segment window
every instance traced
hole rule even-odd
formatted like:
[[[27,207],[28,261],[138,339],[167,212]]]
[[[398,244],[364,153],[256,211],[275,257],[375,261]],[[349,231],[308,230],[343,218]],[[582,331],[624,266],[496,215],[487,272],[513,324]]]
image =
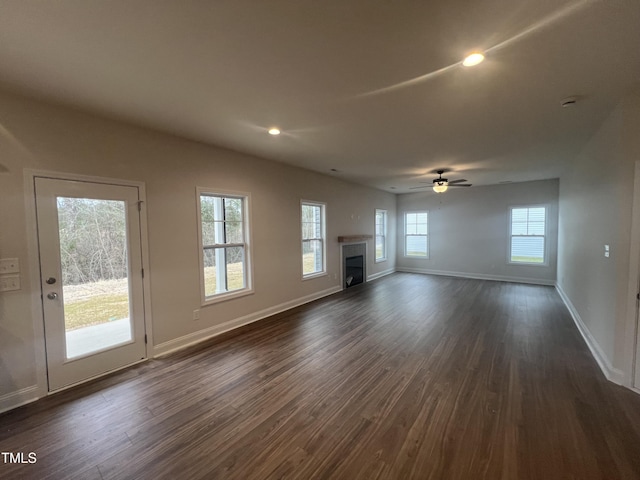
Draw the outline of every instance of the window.
[[[387,210],[375,209],[375,261],[380,262],[386,260],[387,254],[387,247],[386,243],[387,231]]]
[[[248,275],[248,260],[249,256],[247,215],[248,205],[248,196],[211,193],[199,191],[198,197],[200,221],[201,263],[201,278],[203,302],[223,300],[241,294],[251,293]]]
[[[407,212],[405,215],[405,256],[410,257],[415,257],[428,258],[428,212]]]
[[[510,252],[509,259],[510,263],[537,264],[546,264],[545,251],[546,213],[546,207],[542,206],[530,206],[528,207],[512,207],[510,211]]]
[[[325,205],[320,203],[302,202],[301,206],[302,250],[303,277],[316,276],[325,272]]]

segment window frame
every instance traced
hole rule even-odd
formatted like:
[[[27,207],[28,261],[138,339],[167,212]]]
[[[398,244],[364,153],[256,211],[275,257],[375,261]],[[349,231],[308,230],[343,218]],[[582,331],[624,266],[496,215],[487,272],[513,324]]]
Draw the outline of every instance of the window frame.
[[[327,244],[326,237],[326,203],[323,202],[301,199],[300,202],[300,244],[301,248],[300,255],[301,264],[302,280],[308,280],[328,275],[327,274],[326,261]],[[302,210],[304,205],[316,207],[320,207],[321,215],[321,238],[317,238],[305,239],[303,233],[303,223]],[[304,242],[309,240],[316,241],[321,241],[322,247],[322,270],[320,271],[306,274],[304,272]]]
[[[387,245],[388,233],[387,227],[388,223],[388,213],[386,209],[377,209],[376,207],[374,214],[374,263],[381,263],[387,261],[388,255],[387,253],[388,249]],[[377,232],[377,218],[379,213],[383,213],[383,234],[378,236]],[[383,248],[382,257],[378,258],[377,255],[377,239],[379,236],[383,238]]]
[[[250,223],[251,201],[251,195],[247,192],[232,191],[220,189],[203,187],[196,187],[197,220],[199,267],[201,306],[209,305],[252,294],[254,293],[253,282],[253,271],[251,251],[251,227]],[[206,196],[225,198],[234,198],[242,200],[243,211],[242,220],[243,242],[238,243],[203,245],[201,197]],[[244,288],[215,294],[208,296],[206,294],[204,272],[204,251],[206,248],[221,248],[223,245],[225,248],[242,246],[244,249],[243,255],[244,261]],[[221,245],[217,247],[215,245]]]
[[[546,204],[526,204],[522,205],[510,205],[508,209],[508,237],[507,260],[507,264],[515,266],[530,266],[545,267],[549,265],[548,245],[549,215],[549,206]],[[545,216],[544,235],[514,235],[517,237],[543,237],[543,262],[539,263],[530,262],[512,261],[512,239],[514,236],[512,232],[513,209],[523,209],[525,208],[544,208],[545,212]]]
[[[419,259],[426,260],[430,258],[429,220],[430,216],[429,214],[429,210],[412,210],[403,212],[403,258]],[[407,252],[407,238],[410,234],[407,233],[407,215],[410,214],[423,214],[423,213],[427,215],[427,231],[426,235],[411,234],[413,236],[426,236],[426,256],[418,255],[409,255]]]

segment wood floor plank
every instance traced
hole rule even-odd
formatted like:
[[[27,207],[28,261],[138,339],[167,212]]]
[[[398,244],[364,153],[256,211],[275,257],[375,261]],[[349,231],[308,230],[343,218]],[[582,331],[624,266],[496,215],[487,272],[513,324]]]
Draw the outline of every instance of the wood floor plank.
[[[0,464],[0,478],[111,479],[258,479],[273,478],[310,479],[460,479],[543,480],[640,479],[640,396],[605,380],[556,292],[549,287],[411,274],[394,274],[242,328],[180,352],[145,363],[0,415],[0,452],[37,452],[37,464]]]

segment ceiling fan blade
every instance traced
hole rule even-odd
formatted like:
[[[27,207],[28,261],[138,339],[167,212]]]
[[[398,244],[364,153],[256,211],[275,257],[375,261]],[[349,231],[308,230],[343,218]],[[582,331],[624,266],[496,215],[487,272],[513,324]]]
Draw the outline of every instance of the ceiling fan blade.
[[[449,183],[448,187],[469,187],[473,185],[471,184],[453,184]]]
[[[463,183],[468,181],[465,179],[459,179],[457,180],[453,180],[448,182],[449,185],[460,183]]]

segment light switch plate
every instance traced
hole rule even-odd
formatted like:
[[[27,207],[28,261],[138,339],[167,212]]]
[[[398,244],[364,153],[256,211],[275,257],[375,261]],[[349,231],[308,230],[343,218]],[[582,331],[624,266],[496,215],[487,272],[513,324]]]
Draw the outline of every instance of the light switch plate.
[[[20,290],[20,275],[7,275],[0,277],[0,292],[4,292]]]
[[[0,274],[4,275],[5,274],[15,273],[19,273],[20,270],[19,265],[19,258],[6,258],[4,259],[0,259]]]

